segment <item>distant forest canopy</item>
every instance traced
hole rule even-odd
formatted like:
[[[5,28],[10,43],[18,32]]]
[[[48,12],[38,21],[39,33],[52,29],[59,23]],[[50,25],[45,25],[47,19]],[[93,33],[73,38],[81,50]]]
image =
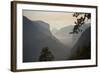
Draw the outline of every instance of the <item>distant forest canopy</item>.
[[[91,14],[89,13],[79,13],[75,12],[77,13],[73,13],[73,17],[77,18],[75,19],[77,20],[73,23],[75,24],[73,29],[72,32],[69,33],[72,34],[76,33],[77,34],[82,31],[80,28],[83,24],[84,25],[86,18],[87,20],[91,19]]]

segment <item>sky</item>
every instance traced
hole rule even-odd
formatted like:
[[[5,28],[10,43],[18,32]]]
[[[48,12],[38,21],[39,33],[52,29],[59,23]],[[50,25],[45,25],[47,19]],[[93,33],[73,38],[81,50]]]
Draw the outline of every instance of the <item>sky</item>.
[[[37,11],[27,10],[23,10],[23,15],[27,17],[31,20],[35,21],[36,20],[41,20],[49,24],[50,28],[50,29],[53,33],[54,30],[59,30],[64,27],[66,27],[70,25],[74,25],[74,21],[76,20],[75,17],[72,16],[73,13],[69,12],[59,12],[45,11]]]

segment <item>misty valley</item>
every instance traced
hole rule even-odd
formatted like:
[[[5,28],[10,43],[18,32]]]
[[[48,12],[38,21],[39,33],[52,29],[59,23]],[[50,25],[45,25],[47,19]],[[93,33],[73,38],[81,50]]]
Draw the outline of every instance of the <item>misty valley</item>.
[[[87,23],[80,28],[85,30],[82,30],[84,31],[77,33],[79,34],[70,34],[70,30],[71,32],[74,26],[71,25],[66,27],[62,28],[59,30],[57,31],[56,29],[55,31],[52,35],[52,31],[51,33],[50,28],[49,23],[47,23],[43,21],[39,20],[35,21],[33,21],[29,19],[25,16],[23,16],[23,62],[30,62],[47,61],[54,61],[69,60],[73,60],[86,59],[90,59],[91,57],[91,30],[90,23]]]

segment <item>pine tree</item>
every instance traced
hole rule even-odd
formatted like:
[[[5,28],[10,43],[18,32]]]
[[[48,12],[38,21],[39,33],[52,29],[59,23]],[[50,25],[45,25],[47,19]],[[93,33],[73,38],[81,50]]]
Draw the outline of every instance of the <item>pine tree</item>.
[[[39,58],[39,61],[50,61],[54,60],[54,56],[53,55],[50,51],[48,47],[44,47],[41,52],[41,54]]]

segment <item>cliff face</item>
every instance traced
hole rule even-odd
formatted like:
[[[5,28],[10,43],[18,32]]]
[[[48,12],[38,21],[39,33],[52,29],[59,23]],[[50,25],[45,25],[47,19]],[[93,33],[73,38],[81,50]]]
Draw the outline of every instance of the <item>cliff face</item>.
[[[38,61],[39,55],[40,57],[40,53],[42,49],[42,48],[47,47],[48,47],[50,51],[51,51],[55,58],[54,60],[63,60],[67,58],[66,56],[66,52],[68,57],[68,52],[69,54],[67,47],[68,46],[66,46],[61,43],[60,42],[59,40],[54,37],[50,31],[50,29],[48,23],[46,23],[42,21],[32,21],[25,17],[23,17],[23,62],[33,62]]]

